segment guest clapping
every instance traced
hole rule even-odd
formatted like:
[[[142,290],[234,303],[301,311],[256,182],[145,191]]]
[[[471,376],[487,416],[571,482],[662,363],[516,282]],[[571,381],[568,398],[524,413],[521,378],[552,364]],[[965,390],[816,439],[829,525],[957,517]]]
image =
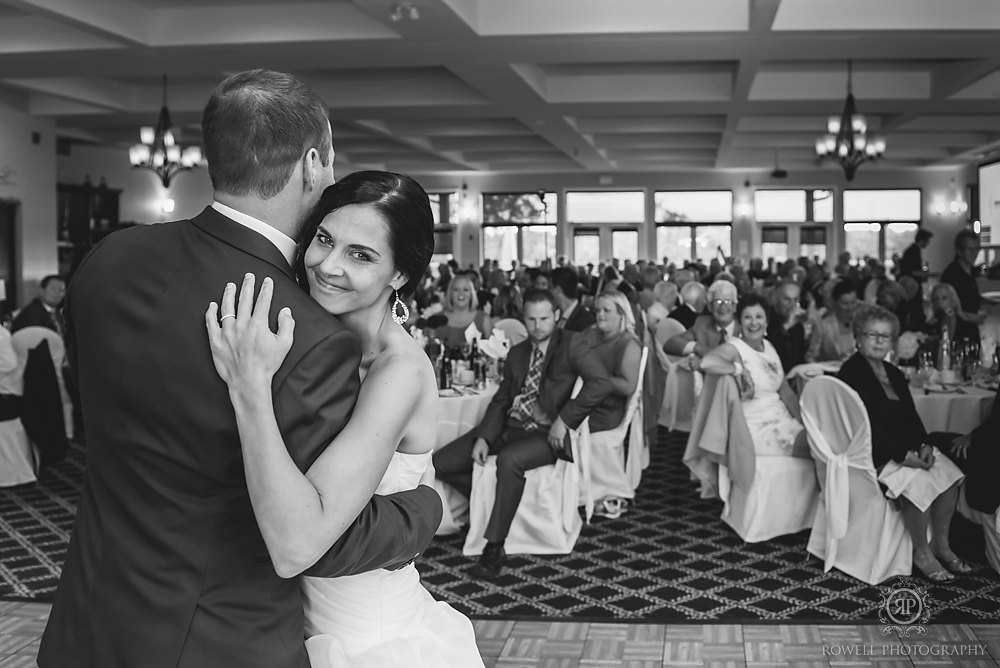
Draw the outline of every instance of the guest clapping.
[[[474,324],[484,338],[489,337],[492,331],[491,318],[478,309],[478,302],[475,285],[469,276],[464,274],[457,274],[450,280],[446,294],[444,315],[447,319],[447,324],[437,327],[434,331],[434,336],[440,338],[444,344],[449,347],[460,346],[466,343],[465,331],[470,324]]]
[[[789,456],[803,428],[799,418],[798,401],[786,381],[781,361],[775,348],[765,337],[768,327],[768,320],[764,300],[751,293],[743,297],[736,308],[739,329],[738,334],[708,353],[700,363],[701,370],[708,374],[733,375],[737,377],[746,422],[758,456]]]
[[[952,573],[969,574],[973,569],[953,553],[948,541],[949,527],[956,503],[958,483],[962,478],[961,471],[931,443],[935,442],[950,443],[954,435],[927,434],[916,408],[906,379],[898,368],[883,360],[893,347],[898,334],[898,321],[892,313],[879,306],[867,306],[859,310],[852,324],[859,350],[843,364],[838,377],[857,392],[866,408],[871,426],[872,458],[887,497],[898,500],[903,519],[914,546],[913,564],[933,582],[944,582],[954,579]],[[931,529],[931,541],[927,540],[928,522]]]

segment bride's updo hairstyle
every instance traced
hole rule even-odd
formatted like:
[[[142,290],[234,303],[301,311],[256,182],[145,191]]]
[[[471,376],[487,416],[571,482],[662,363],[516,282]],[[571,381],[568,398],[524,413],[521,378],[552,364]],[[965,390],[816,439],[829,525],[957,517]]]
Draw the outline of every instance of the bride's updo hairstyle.
[[[327,188],[303,224],[298,241],[300,248],[299,258],[296,264],[296,273],[303,288],[308,289],[303,262],[306,249],[315,235],[318,227],[327,215],[348,205],[367,205],[373,207],[386,222],[389,232],[389,241],[395,267],[407,276],[407,282],[398,292],[405,298],[412,294],[427,270],[434,248],[433,217],[427,193],[415,180],[408,176],[391,172],[370,170],[351,173]]]

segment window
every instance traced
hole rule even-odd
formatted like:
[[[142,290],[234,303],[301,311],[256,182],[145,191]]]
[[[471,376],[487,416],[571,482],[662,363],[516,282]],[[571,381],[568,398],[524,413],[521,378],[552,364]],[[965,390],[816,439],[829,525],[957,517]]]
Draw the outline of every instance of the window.
[[[851,253],[852,262],[859,263],[866,257],[877,258],[889,268],[893,266],[892,254],[900,254],[909,244],[921,218],[921,191],[917,189],[896,189],[892,190],[845,190],[843,194],[843,214],[846,244],[844,249]]]
[[[816,222],[833,222],[833,215],[834,192],[831,190],[811,190],[813,213],[812,220]]]
[[[757,221],[766,222],[803,222],[807,220],[806,203],[806,190],[756,190],[754,194],[755,217]]]
[[[428,193],[433,218],[435,225],[454,222],[454,212],[452,208],[453,197],[454,193]]]
[[[573,259],[575,264],[579,266],[584,266],[589,263],[595,266],[599,265],[600,251],[600,240],[599,233],[595,230],[574,230]]]
[[[645,219],[645,199],[643,191],[597,191],[593,192],[566,192],[566,218],[569,223],[642,223]]]
[[[547,259],[555,258],[558,197],[554,192],[538,191],[523,193],[484,193],[482,197],[483,217],[483,258],[489,260],[497,259],[501,266],[509,266],[512,260],[517,260],[527,266],[537,266]]]
[[[827,249],[826,236],[827,228],[823,226],[803,226],[800,230],[800,254],[805,257],[812,258],[817,258],[820,263],[826,259]]]
[[[784,262],[788,257],[788,227],[769,226],[762,228],[762,256],[765,261],[772,258],[777,262]]]
[[[662,191],[654,193],[654,219],[657,224],[657,256],[666,258],[678,266],[689,260],[700,260],[706,264],[721,251],[728,257],[731,253],[731,226],[733,211],[733,196],[731,191]]]
[[[634,262],[638,261],[638,254],[639,236],[637,230],[612,230],[612,257],[624,261],[626,260]]]

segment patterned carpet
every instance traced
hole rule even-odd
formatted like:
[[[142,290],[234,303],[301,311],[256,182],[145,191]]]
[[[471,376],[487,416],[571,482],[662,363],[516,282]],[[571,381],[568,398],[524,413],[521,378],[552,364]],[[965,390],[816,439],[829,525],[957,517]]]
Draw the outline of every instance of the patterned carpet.
[[[584,530],[573,554],[562,556],[514,556],[502,578],[492,583],[473,580],[467,572],[473,561],[461,554],[463,536],[439,537],[418,562],[426,586],[435,595],[476,618],[620,621],[759,623],[767,622],[877,621],[880,591],[835,571],[823,574],[821,562],[805,553],[808,531],[760,544],[746,545],[720,521],[721,502],[701,500],[680,459],[685,435],[663,433],[654,453],[651,467],[646,471],[633,508],[619,519],[596,518]],[[37,485],[0,491],[0,599],[51,601],[68,539],[85,464],[84,449],[73,446],[67,460],[47,472]],[[933,623],[1000,621],[1000,579],[986,568],[974,576],[960,578],[948,586],[928,585]],[[956,517],[952,541],[960,555],[982,561],[982,541],[977,528]]]

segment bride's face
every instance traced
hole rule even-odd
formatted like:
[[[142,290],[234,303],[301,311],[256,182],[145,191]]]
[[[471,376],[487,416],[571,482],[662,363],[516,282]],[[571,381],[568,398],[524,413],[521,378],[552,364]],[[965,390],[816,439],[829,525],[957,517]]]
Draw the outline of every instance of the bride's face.
[[[369,307],[377,303],[387,304],[388,294],[405,284],[405,277],[395,269],[389,239],[389,228],[382,215],[369,205],[348,205],[327,215],[320,224],[304,255],[304,263],[311,296],[325,309],[332,314],[341,315]]]

